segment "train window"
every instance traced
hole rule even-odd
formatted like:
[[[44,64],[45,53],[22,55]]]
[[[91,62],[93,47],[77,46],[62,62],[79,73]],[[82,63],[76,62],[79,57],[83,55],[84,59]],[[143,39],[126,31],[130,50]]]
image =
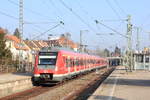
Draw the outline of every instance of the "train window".
[[[80,59],[78,61],[80,67],[81,63],[81,60]]]
[[[90,60],[88,60],[88,64],[90,64]]]
[[[63,57],[64,66],[66,67],[66,59],[67,58]]]
[[[66,61],[66,67],[72,67],[72,59],[67,58]]]
[[[84,58],[82,61],[82,65],[84,66]]]
[[[79,59],[79,65],[82,66],[82,61],[83,60]]]
[[[85,58],[85,66],[87,66],[87,60]]]
[[[99,59],[98,64],[100,64],[100,60]]]
[[[75,66],[73,64],[73,59],[70,59],[70,67],[71,67]]]
[[[76,66],[76,59],[74,59],[74,66]]]
[[[76,66],[75,65],[75,61],[76,60],[72,59],[72,67]]]
[[[39,55],[39,65],[55,65],[56,64],[57,54],[59,53],[55,52],[40,52]]]
[[[39,55],[42,56],[54,56],[58,55],[58,52],[39,52]]]
[[[84,60],[82,58],[81,60],[81,66],[85,65],[84,64]]]
[[[80,59],[80,64],[82,67],[82,59]]]
[[[76,66],[76,59],[73,59],[73,67]]]
[[[87,66],[87,60],[85,58],[85,66]]]
[[[86,60],[84,60],[84,66],[86,66]]]
[[[94,64],[94,60],[92,60],[92,64]]]
[[[56,59],[52,58],[40,58],[39,61],[39,65],[55,65],[56,63]]]
[[[79,66],[79,61],[80,60],[76,59],[76,66]]]
[[[69,67],[69,61],[66,57],[66,67]]]

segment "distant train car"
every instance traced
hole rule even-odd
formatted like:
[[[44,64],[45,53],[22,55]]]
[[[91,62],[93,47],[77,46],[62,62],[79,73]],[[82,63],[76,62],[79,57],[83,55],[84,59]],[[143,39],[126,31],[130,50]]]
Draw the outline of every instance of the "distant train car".
[[[103,66],[107,66],[107,60],[104,58],[99,57],[91,55],[79,53],[71,51],[60,49],[55,48],[51,49],[50,49],[46,48],[48,49],[42,50],[37,54],[35,61],[34,71],[34,75],[32,78],[32,79],[35,85],[36,84],[43,82],[56,82],[61,81],[65,79],[71,78],[73,76],[89,71],[99,68]]]

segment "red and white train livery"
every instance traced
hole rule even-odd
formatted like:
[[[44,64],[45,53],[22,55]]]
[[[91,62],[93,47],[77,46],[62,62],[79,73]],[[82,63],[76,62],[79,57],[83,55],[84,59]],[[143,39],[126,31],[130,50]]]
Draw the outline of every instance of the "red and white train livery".
[[[99,68],[105,66],[107,66],[107,60],[104,58],[103,58],[96,56],[80,53],[72,51],[69,51],[61,49],[54,48],[52,49],[46,48],[45,50],[41,50],[37,55],[35,61],[34,71],[34,75],[32,78],[35,84],[36,83],[45,82],[49,81],[54,82],[61,81],[65,79],[70,78],[75,75],[82,73]]]

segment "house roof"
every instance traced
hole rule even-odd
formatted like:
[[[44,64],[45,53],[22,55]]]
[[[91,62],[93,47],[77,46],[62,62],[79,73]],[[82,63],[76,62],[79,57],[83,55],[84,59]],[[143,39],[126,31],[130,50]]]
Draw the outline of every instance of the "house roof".
[[[25,50],[26,51],[30,49],[25,46],[21,47],[17,44],[15,42],[14,46],[15,48],[21,50]]]
[[[11,34],[7,35],[9,34],[5,35],[5,38],[8,40],[14,41],[14,46],[16,49],[23,50],[29,50],[29,47],[28,49],[25,45],[21,46],[18,46],[21,44],[21,40],[15,36],[13,35],[9,35]]]
[[[16,36],[12,35],[6,35],[5,37],[6,39],[11,40],[17,43],[20,43],[21,42],[20,39],[19,40]]]
[[[6,33],[6,31],[4,29],[0,28],[0,34]]]
[[[42,46],[43,47],[48,47],[48,43],[44,41],[40,41],[40,43]]]
[[[35,50],[36,50],[37,46],[31,41],[27,40],[24,40],[25,43],[30,49]]]
[[[25,44],[30,48],[33,50],[39,50],[43,47],[48,47],[48,46],[47,42],[46,42],[39,40],[33,40],[35,41],[29,40],[24,40]]]
[[[58,45],[65,45],[63,46],[67,45],[71,47],[72,48],[78,48],[78,44],[73,42],[74,41],[70,40],[67,38],[63,36],[62,35],[59,39],[57,38],[56,37],[54,41],[54,39],[52,40],[49,39],[49,43],[51,44]]]
[[[38,48],[42,48],[42,44],[41,46],[39,42],[41,41],[33,41],[37,46]]]

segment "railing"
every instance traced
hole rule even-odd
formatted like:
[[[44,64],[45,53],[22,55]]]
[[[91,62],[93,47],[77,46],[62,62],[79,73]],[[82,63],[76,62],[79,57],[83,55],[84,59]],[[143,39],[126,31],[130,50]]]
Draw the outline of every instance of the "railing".
[[[32,72],[33,68],[33,63],[24,61],[21,62],[21,67],[19,67],[19,61],[15,60],[17,61],[14,61],[9,58],[3,58],[1,59],[0,60],[0,74],[3,73],[19,72]]]

